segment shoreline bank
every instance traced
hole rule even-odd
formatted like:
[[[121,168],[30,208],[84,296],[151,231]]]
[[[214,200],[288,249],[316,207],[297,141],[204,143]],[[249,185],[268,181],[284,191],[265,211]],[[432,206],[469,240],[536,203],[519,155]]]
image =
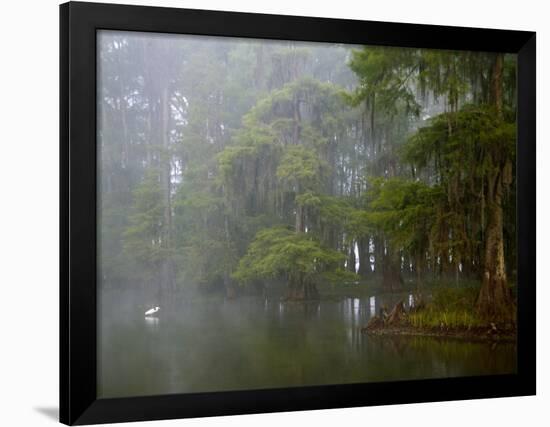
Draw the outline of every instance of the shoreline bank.
[[[461,340],[475,342],[517,342],[517,334],[515,329],[499,329],[490,325],[485,327],[478,327],[467,329],[441,328],[420,328],[409,325],[398,325],[392,326],[388,325],[373,327],[366,326],[360,328],[362,334],[373,336],[411,336],[440,338]]]

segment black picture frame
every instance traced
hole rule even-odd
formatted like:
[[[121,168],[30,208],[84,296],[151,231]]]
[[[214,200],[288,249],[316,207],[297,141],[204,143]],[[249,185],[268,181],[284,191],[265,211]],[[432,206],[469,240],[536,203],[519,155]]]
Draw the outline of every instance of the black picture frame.
[[[528,395],[536,393],[535,294],[535,229],[536,49],[536,34],[531,32],[347,20],[92,3],[70,2],[60,5],[60,421],[69,425],[300,410]],[[96,392],[96,245],[96,31],[101,29],[311,41],[517,53],[518,69],[517,222],[518,252],[518,347],[517,374],[291,388],[98,399]]]

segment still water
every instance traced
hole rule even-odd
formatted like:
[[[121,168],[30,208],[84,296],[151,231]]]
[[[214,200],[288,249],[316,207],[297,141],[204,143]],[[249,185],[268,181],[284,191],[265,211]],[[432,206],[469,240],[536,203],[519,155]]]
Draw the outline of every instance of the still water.
[[[101,294],[99,329],[98,393],[102,397],[123,397],[143,395],[299,386],[511,373],[516,371],[516,345],[509,343],[484,343],[421,337],[374,337],[361,334],[359,329],[375,314],[381,304],[390,305],[393,301],[384,301],[384,297],[349,298],[311,303],[287,303],[260,297],[241,297],[230,301],[215,297],[184,298],[171,309],[161,310],[159,318],[145,318],[143,314],[149,306],[122,293]]]

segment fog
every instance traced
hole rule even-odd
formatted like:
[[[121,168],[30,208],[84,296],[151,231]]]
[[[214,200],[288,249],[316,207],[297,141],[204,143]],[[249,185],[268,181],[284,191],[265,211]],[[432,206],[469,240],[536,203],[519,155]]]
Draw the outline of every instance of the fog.
[[[108,31],[98,31],[97,135],[98,141],[98,204],[99,390],[107,397],[454,376],[512,372],[515,368],[515,343],[501,344],[497,352],[487,343],[441,343],[429,338],[374,338],[361,334],[361,329],[381,311],[403,301],[409,311],[420,298],[431,301],[433,283],[469,294],[480,293],[480,310],[495,319],[513,305],[509,285],[515,282],[515,136],[515,61],[511,55],[283,41]],[[494,289],[504,289],[502,300],[483,306],[483,295]],[[498,250],[485,250],[490,243]]]

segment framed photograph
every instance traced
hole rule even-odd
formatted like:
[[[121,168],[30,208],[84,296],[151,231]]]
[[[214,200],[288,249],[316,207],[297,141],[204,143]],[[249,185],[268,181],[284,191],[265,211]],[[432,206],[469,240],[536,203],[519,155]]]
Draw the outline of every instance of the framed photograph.
[[[60,150],[61,156],[60,419],[68,425],[527,395],[535,394],[535,33],[531,32],[73,2],[60,5]]]

